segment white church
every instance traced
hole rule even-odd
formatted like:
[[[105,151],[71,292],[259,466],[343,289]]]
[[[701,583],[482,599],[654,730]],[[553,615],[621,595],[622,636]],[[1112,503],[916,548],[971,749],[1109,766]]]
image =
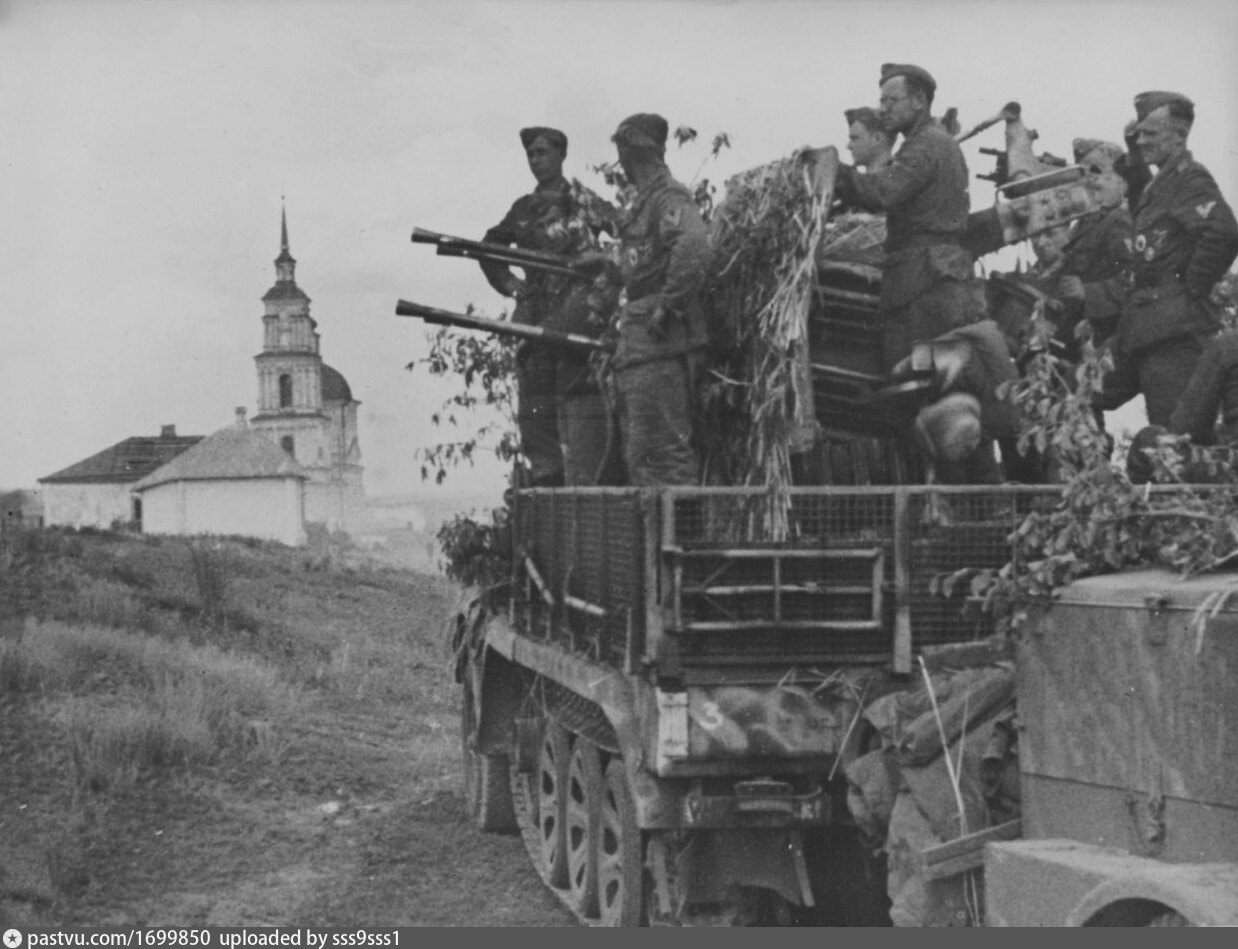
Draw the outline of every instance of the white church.
[[[330,530],[354,528],[365,512],[357,424],[357,405],[345,376],[322,361],[317,323],[310,315],[310,299],[295,282],[296,260],[290,255],[286,215],[281,213],[281,254],[275,259],[276,283],[264,294],[263,349],[255,357],[258,379],[258,412],[250,421],[250,427],[274,441],[299,463],[307,477],[305,485],[305,521],[324,523]]]
[[[295,284],[295,261],[289,250],[286,215],[281,211],[281,244],[274,285],[263,297],[263,349],[255,357],[258,380],[258,413],[250,420],[244,407],[237,409],[234,424],[209,436],[178,436],[173,425],[165,425],[158,438],[134,436],[41,480],[45,524],[78,527],[130,523],[151,534],[239,534],[276,540],[293,545],[305,542],[307,525],[317,523],[331,530],[354,531],[364,523],[365,509],[357,425],[357,401],[343,375],[322,361],[317,324],[310,315],[310,298]]]

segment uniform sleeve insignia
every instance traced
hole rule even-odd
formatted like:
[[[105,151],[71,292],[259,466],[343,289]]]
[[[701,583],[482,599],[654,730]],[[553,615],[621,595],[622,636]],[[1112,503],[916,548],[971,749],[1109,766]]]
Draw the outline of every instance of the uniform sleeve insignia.
[[[1203,204],[1197,205],[1195,209],[1201,218],[1207,218],[1217,201],[1213,200]]]
[[[672,227],[677,227],[680,225],[681,215],[681,209],[678,208],[666,211],[663,216],[665,223]]]

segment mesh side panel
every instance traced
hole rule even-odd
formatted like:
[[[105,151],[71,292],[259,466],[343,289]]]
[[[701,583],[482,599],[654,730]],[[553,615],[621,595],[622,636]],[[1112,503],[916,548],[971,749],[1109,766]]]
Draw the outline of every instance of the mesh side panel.
[[[1009,560],[1008,537],[1035,505],[1053,505],[1058,489],[795,488],[778,494],[748,489],[677,489],[662,496],[666,545],[660,559],[668,587],[659,593],[669,616],[670,638],[682,664],[819,661],[880,658],[892,654],[899,578],[904,578],[914,647],[975,639],[990,632],[989,619],[966,603],[962,590],[949,599],[929,593],[933,577],[967,568],[999,568]],[[557,601],[552,611],[534,591],[523,604],[529,635],[550,636],[588,655],[619,666],[629,646],[638,654],[643,647],[645,586],[644,525],[640,492],[605,489],[519,492],[515,522],[516,541],[526,550]],[[566,596],[606,611],[600,618],[566,605]]]
[[[515,540],[525,548],[559,605],[552,613],[536,595],[529,604],[529,630],[544,632],[593,657],[617,665],[623,661],[629,624],[639,643],[644,631],[643,532],[638,493],[582,489],[576,490],[520,492]],[[605,610],[606,617],[596,617],[560,604],[564,594]]]
[[[1034,506],[1054,503],[1058,490],[911,488],[887,491],[833,488],[791,490],[780,495],[758,492],[682,494],[675,499],[673,534],[682,549],[678,635],[683,661],[738,657],[831,655],[839,658],[890,653],[893,638],[898,562],[905,563],[913,648],[940,643],[971,640],[991,633],[991,620],[964,598],[965,583],[951,599],[929,593],[934,576],[967,568],[999,568],[1010,559],[1007,538]],[[874,614],[873,555],[882,558],[881,608]],[[792,556],[809,550],[851,555],[826,559]],[[794,630],[795,623],[817,623],[818,629]],[[859,628],[866,620],[880,623],[875,629]]]
[[[731,656],[738,658],[850,655],[888,652],[891,615],[889,603],[874,617],[873,586],[874,559],[882,558],[885,579],[892,579],[894,497],[884,492],[849,493],[832,489],[773,495],[766,493],[716,493],[676,498],[674,514],[674,536],[687,553],[683,558],[679,618],[685,628],[740,624],[749,628],[734,630],[710,628],[707,634],[688,633],[679,639],[683,661]],[[848,624],[853,628],[794,630],[794,623]],[[881,627],[874,629],[855,628],[876,619]],[[719,587],[727,591],[726,596],[708,592]],[[835,556],[812,556],[817,551]]]
[[[991,619],[974,606],[967,607],[965,584],[949,599],[930,593],[930,584],[935,576],[969,568],[1000,568],[1011,558],[1008,537],[1036,505],[1056,500],[1057,490],[1015,493],[1007,490],[976,494],[918,493],[909,498],[911,586],[910,596],[914,645],[919,646],[985,637],[992,632]]]

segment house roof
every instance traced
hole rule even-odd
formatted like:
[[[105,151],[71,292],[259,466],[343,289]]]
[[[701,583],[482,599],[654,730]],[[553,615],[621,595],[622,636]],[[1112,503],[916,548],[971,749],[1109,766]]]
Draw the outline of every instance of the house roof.
[[[303,468],[294,458],[258,431],[231,426],[215,433],[140,480],[132,487],[138,491],[174,481],[269,478],[308,478]]]
[[[37,479],[41,483],[129,483],[139,479],[165,464],[203,440],[203,436],[181,436],[166,434],[156,437],[130,437],[96,454],[43,478]]]

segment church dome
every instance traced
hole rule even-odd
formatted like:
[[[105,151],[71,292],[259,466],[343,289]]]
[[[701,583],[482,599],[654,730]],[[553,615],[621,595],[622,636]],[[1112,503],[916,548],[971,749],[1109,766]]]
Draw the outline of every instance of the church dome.
[[[324,402],[330,401],[343,402],[354,401],[350,387],[343,375],[333,368],[323,363],[321,377],[321,397]]]

